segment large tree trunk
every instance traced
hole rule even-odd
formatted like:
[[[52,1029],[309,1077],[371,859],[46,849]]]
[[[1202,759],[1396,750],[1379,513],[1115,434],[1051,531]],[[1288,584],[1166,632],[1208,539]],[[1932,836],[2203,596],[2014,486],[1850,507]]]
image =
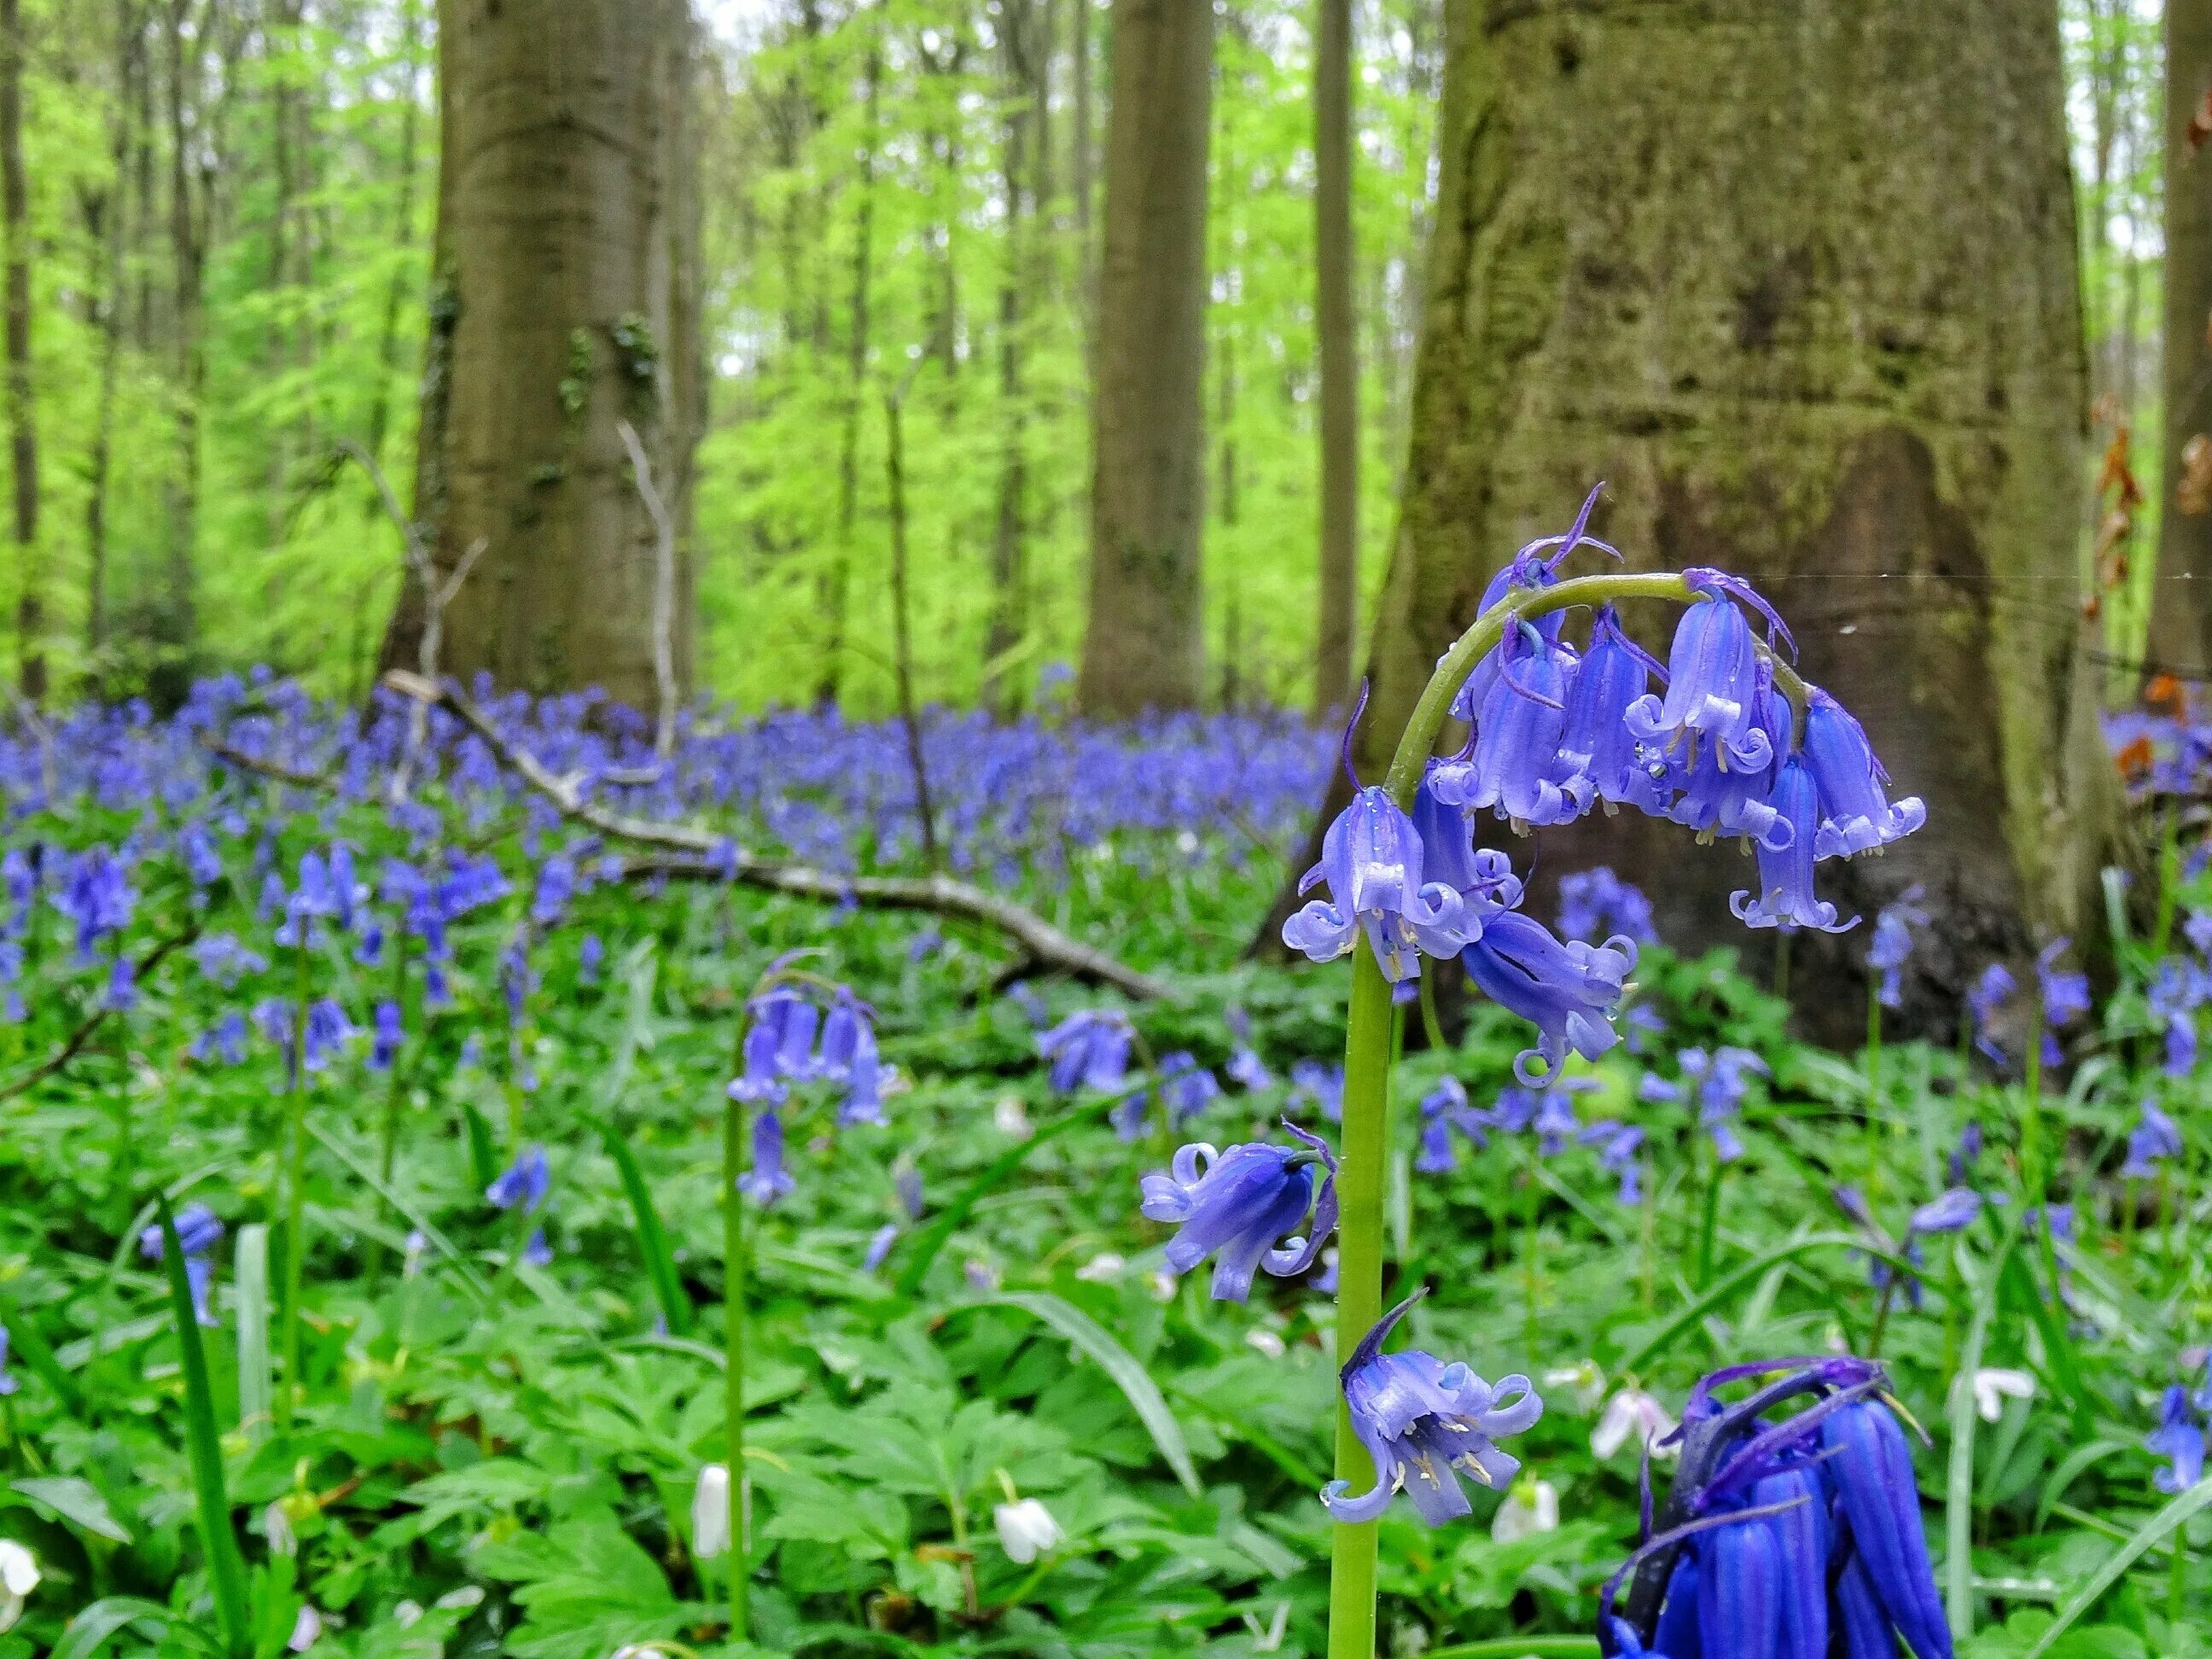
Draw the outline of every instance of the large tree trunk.
[[[1501,7],[1458,0],[1450,7],[1438,203],[1418,366],[1405,510],[1370,648],[1376,698],[1358,744],[1364,775],[1374,779],[1444,644],[1472,620],[1486,579],[1522,541],[1563,530],[1592,481],[1612,481],[1598,529],[1639,568],[1717,565],[1750,577],[1796,628],[1805,671],[1862,716],[1902,792],[1926,798],[1928,827],[1884,858],[1822,866],[1823,887],[1847,911],[1866,912],[1919,881],[1938,917],[1914,963],[1916,1014],[1925,1022],[1986,958],[2087,923],[2107,777],[2084,678],[2076,582],[2084,381],[2057,15],[2045,0],[1984,0],[1933,9],[1911,0],[1718,0],[1694,9],[1609,0]],[[1754,877],[1734,848],[1697,848],[1685,829],[1627,813],[1550,831],[1534,853],[1545,876],[1605,860],[1647,888],[1664,939],[1681,949],[1745,938],[1726,901]],[[1863,1020],[1866,933],[1797,940],[1800,1006],[1832,1036]],[[1628,618],[1663,654],[1671,615]],[[1589,142],[1591,110],[1620,143]]]
[[[446,617],[441,670],[543,691],[596,684],[636,707],[654,702],[655,538],[616,428],[625,419],[639,432],[658,490],[683,522],[699,420],[694,178],[690,158],[694,30],[686,0],[439,0],[442,125],[438,239],[416,503],[440,570],[449,570],[479,541],[486,550]],[[678,687],[690,683],[691,562],[679,544],[673,644]],[[421,623],[421,596],[410,591],[395,615],[383,659],[411,664]]]
[[[19,0],[0,0],[0,205],[5,239],[5,397],[13,483],[12,529],[19,583],[16,624],[20,691],[33,702],[42,700],[47,690],[44,605],[45,574],[40,542],[40,498],[31,344],[31,236],[22,137],[22,93],[25,43]]]
[[[2212,665],[2212,517],[2195,490],[2184,506],[2183,455],[2192,438],[2212,440],[2212,149],[2193,126],[2212,88],[2212,0],[2169,0],[2165,10],[2164,284],[2162,386],[2165,449],[2155,594],[2148,652],[2155,665],[2200,678]]]
[[[204,216],[194,205],[192,151],[199,112],[201,40],[186,28],[192,0],[169,0],[165,22],[167,113],[170,143],[169,233],[173,283],[172,343],[174,356],[173,470],[166,481],[166,543],[162,589],[151,617],[155,657],[147,678],[156,704],[172,708],[183,700],[193,676],[198,648],[196,563],[201,465],[199,417],[205,382],[205,352],[203,339]]]
[[[1204,484],[1201,386],[1206,295],[1206,227],[1213,7],[1185,0],[1115,0],[1111,15],[1111,94],[1106,149],[1103,253],[1098,286],[1089,612],[1078,698],[1085,712],[1109,716],[1194,705],[1201,699],[1204,647],[1200,557]]]
[[[1352,176],[1352,19],[1351,0],[1316,0],[1315,125],[1316,240],[1316,324],[1319,377],[1321,512],[1318,569],[1319,594],[1313,708],[1321,716],[1349,705],[1358,592],[1358,454],[1357,320],[1353,306],[1353,241]]]
[[[1001,110],[1005,246],[999,299],[1000,458],[991,556],[992,592],[981,694],[985,705],[1006,713],[1010,704],[1006,665],[1026,625],[1027,397],[1024,382],[1024,295],[1034,291],[1042,268],[1034,252],[1043,232],[1037,222],[1042,135],[1048,128],[1046,107],[1035,94],[1037,79],[1031,58],[1039,44],[1030,37],[1036,14],[1028,0],[1001,0],[995,18],[1004,75]]]

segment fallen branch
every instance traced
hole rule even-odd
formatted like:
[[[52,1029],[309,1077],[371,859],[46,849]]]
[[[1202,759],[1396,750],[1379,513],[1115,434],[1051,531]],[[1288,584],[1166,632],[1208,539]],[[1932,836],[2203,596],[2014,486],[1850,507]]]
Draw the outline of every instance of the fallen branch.
[[[104,994],[97,1007],[84,1018],[52,1056],[0,1088],[0,1101],[15,1098],[61,1070],[82,1052],[113,1011]],[[196,921],[179,933],[161,941],[132,964],[133,986],[142,983],[168,954],[197,940],[202,927]]]
[[[1138,1000],[1155,1000],[1166,994],[1160,982],[1060,931],[1025,907],[942,873],[920,877],[849,876],[741,851],[726,837],[700,829],[630,817],[584,799],[579,778],[560,776],[509,739],[479,707],[450,684],[438,684],[397,669],[383,677],[386,687],[426,706],[441,703],[490,748],[495,757],[569,819],[609,838],[688,855],[667,860],[628,860],[625,872],[641,878],[714,879],[820,901],[919,911],[972,921],[1007,937],[1037,969],[1115,988]],[[209,748],[228,764],[296,784],[329,786],[331,781],[277,767],[210,740]]]

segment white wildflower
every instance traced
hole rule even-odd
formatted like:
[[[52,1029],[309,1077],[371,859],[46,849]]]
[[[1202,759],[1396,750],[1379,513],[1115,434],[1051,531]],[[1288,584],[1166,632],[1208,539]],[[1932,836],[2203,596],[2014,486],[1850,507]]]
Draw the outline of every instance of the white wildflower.
[[[1500,1544],[1510,1544],[1527,1536],[1556,1530],[1559,1523],[1559,1492],[1548,1480],[1522,1479],[1514,1484],[1493,1519],[1491,1536]]]
[[[1002,1548],[1010,1560],[1018,1565],[1028,1565],[1064,1540],[1065,1534],[1043,1503],[1031,1498],[995,1506],[994,1515]]]

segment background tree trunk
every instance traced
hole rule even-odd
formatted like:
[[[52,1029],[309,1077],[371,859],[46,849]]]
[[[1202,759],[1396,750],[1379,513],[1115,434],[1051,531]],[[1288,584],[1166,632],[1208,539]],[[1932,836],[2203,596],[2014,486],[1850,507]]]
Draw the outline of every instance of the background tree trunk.
[[[44,699],[48,684],[43,639],[45,576],[40,539],[40,498],[31,342],[31,235],[22,137],[22,93],[26,44],[19,0],[0,0],[0,219],[5,219],[5,400],[9,435],[12,481],[12,527],[18,577],[17,633],[20,691],[33,702]]]
[[[1048,113],[1033,58],[1043,46],[1032,36],[1038,17],[1030,0],[1001,0],[994,14],[1004,79],[1001,94],[1002,171],[1006,245],[1000,288],[998,326],[1000,459],[996,489],[991,557],[992,605],[986,638],[987,666],[981,694],[986,706],[1004,714],[1011,708],[1005,668],[1024,627],[1025,548],[1027,501],[1027,409],[1024,372],[1024,295],[1036,292],[1044,265],[1035,255],[1043,230],[1039,220]]]
[[[1088,623],[1077,696],[1085,712],[1109,717],[1197,704],[1202,694],[1204,644],[1200,558],[1205,464],[1202,425],[1207,159],[1210,131],[1212,6],[1181,0],[1115,0],[1111,15],[1112,98],[1108,118],[1103,247],[1099,282]]]
[[[2044,0],[1990,0],[1935,9],[1905,0],[1724,0],[1692,9],[1606,0],[1502,9],[1458,0],[1449,9],[1439,200],[1426,289],[1403,519],[1370,650],[1376,697],[1358,744],[1364,775],[1374,778],[1443,646],[1472,620],[1485,580],[1522,542],[1564,529],[1591,482],[1612,480],[1599,530],[1640,568],[1717,565],[1749,576],[1789,617],[1804,649],[1801,666],[1861,715],[1902,792],[1927,799],[1929,826],[1884,858],[1822,866],[1824,888],[1848,915],[1923,882],[1937,919],[1913,965],[1913,998],[1923,1023],[1988,958],[2084,925],[2108,775],[2082,673],[2076,567],[2085,380],[2056,14]],[[1512,852],[1547,877],[1605,860],[1647,888],[1664,939],[1680,950],[1747,939],[1726,905],[1753,869],[1732,847],[1698,848],[1681,828],[1627,813],[1569,826]],[[1866,933],[1796,941],[1799,1006],[1821,1026],[1863,1022]],[[1672,616],[1628,618],[1663,655]],[[1591,144],[1586,112],[1601,109],[1620,143]]]
[[[639,708],[653,703],[654,539],[615,427],[627,418],[641,437],[659,489],[683,522],[698,423],[696,237],[690,117],[694,33],[686,0],[440,0],[438,21],[443,115],[438,248],[416,507],[443,570],[480,539],[487,550],[447,616],[443,669],[541,691],[594,684]],[[679,549],[675,665],[680,687],[690,684],[690,562]],[[421,616],[416,598],[396,612],[384,659],[408,661]]]
[[[2212,666],[2212,513],[2185,511],[2180,503],[2183,452],[2192,436],[2212,434],[2212,347],[2208,347],[2208,329],[2212,327],[2212,157],[2191,127],[2212,88],[2212,0],[2168,0],[2165,10],[2166,75],[2164,167],[2165,242],[2162,376],[2164,458],[2155,598],[2152,612],[2149,654],[2157,665],[2200,678]]]
[[[1352,0],[1315,0],[1317,15],[1315,65],[1317,356],[1319,372],[1321,510],[1318,574],[1319,598],[1313,707],[1319,716],[1349,706],[1358,596],[1358,374],[1353,275],[1352,97]]]

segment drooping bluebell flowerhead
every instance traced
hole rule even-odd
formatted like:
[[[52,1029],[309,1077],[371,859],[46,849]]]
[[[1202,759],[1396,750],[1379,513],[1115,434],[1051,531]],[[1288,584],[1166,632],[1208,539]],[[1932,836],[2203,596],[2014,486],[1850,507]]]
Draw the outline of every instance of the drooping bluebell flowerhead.
[[[1699,1127],[1707,1132],[1722,1162],[1731,1162],[1741,1155],[1743,1146],[1733,1127],[1754,1077],[1771,1075],[1770,1068],[1757,1054],[1735,1046],[1723,1046],[1710,1053],[1701,1047],[1684,1050],[1677,1056],[1683,1079],[1678,1084],[1648,1072],[1639,1082],[1638,1098],[1650,1103],[1691,1102],[1697,1105]]]
[[[1925,805],[1917,797],[1906,797],[1891,804],[1885,793],[1889,779],[1856,718],[1820,687],[1811,687],[1808,693],[1804,735],[1804,756],[1818,789],[1820,824],[1815,848],[1818,858],[1850,857],[1880,848],[1917,830],[1926,822]]]
[[[2162,1492],[2176,1495],[2194,1486],[2203,1478],[2206,1458],[2206,1431],[2193,1413],[2190,1390],[2181,1383],[2170,1384],[2163,1394],[2160,1425],[2144,1437],[2144,1449],[2168,1461],[2153,1477],[2153,1484]]]
[[[185,1262],[197,1323],[211,1328],[220,1322],[212,1315],[210,1298],[213,1271],[212,1251],[224,1232],[223,1224],[205,1205],[194,1202],[176,1213],[173,1220]],[[139,1237],[140,1255],[149,1262],[160,1262],[166,1255],[166,1239],[159,1222],[145,1226]]]
[[[1664,815],[1670,800],[1669,769],[1662,753],[1638,740],[1626,721],[1629,708],[1646,696],[1652,678],[1666,681],[1666,671],[1623,631],[1613,605],[1600,607],[1567,700],[1559,749],[1561,759],[1573,772],[1584,775],[1609,812],[1624,804],[1653,815]]]
[[[1445,1173],[1457,1167],[1458,1153],[1452,1133],[1456,1130],[1480,1147],[1487,1145],[1487,1126],[1481,1115],[1471,1109],[1466,1089],[1457,1078],[1447,1073],[1419,1104],[1422,1127],[1415,1167],[1423,1173]]]
[[[1601,1649],[1609,1656],[1680,1654],[1707,1659],[1825,1659],[1833,1650],[1852,1656],[1898,1654],[1899,1638],[1923,1659],[1951,1659],[1953,1649],[1927,1551],[1909,1447],[1896,1418],[1880,1398],[1887,1381],[1878,1363],[1848,1358],[1769,1361],[1724,1368],[1701,1380],[1684,1410],[1676,1479],[1654,1523],[1647,1492],[1644,1543],[1630,1563],[1635,1578],[1625,1609],[1615,1615],[1618,1574],[1600,1599]],[[1767,1377],[1745,1401],[1723,1404],[1718,1389]],[[1801,1398],[1813,1403],[1785,1418],[1777,1409]]]
[[[572,858],[560,853],[547,858],[538,871],[530,913],[532,924],[542,930],[554,926],[563,918],[577,889],[577,872]]]
[[[1738,920],[1752,928],[1791,926],[1834,933],[1856,926],[1858,916],[1840,921],[1834,902],[1820,899],[1814,892],[1815,862],[1813,845],[1818,815],[1817,793],[1811,772],[1801,757],[1792,753],[1782,762],[1767,803],[1791,834],[1778,848],[1771,837],[1756,842],[1759,890],[1741,890],[1731,896],[1730,907]]]
[[[1050,1083],[1055,1092],[1068,1093],[1081,1088],[1103,1092],[1119,1089],[1126,1079],[1135,1033],[1126,1013],[1111,1008],[1079,1011],[1036,1038],[1040,1054],[1051,1061]]]
[[[380,1002],[374,1010],[372,1047],[368,1063],[371,1070],[380,1073],[389,1071],[404,1035],[401,1006],[395,1000],[387,999]]]
[[[1623,1206],[1632,1206],[1642,1202],[1640,1154],[1646,1133],[1642,1127],[1609,1119],[1592,1123],[1578,1132],[1577,1140],[1596,1150],[1601,1166],[1617,1177],[1616,1201]]]
[[[1301,895],[1325,882],[1331,896],[1310,901],[1283,924],[1283,941],[1316,962],[1330,961],[1348,952],[1363,929],[1385,977],[1395,982],[1418,976],[1422,953],[1443,958],[1455,953],[1469,937],[1465,903],[1458,891],[1440,882],[1425,880],[1423,843],[1412,822],[1381,786],[1363,787],[1324,834],[1322,859],[1300,881]]]
[[[331,997],[317,999],[308,1006],[304,1046],[304,1060],[309,1073],[319,1073],[327,1068],[354,1036],[356,1031],[342,1005]]]
[[[1595,943],[1617,933],[1642,946],[1656,942],[1651,903],[1639,888],[1619,877],[1610,866],[1599,866],[1561,877],[1559,884],[1559,933],[1565,938]]]
[[[1867,957],[1868,965],[1881,975],[1877,999],[1881,1006],[1894,1009],[1902,1004],[1902,972],[1916,945],[1915,933],[1929,926],[1932,919],[1921,902],[1924,890],[1916,883],[1876,915]]]
[[[534,1145],[525,1149],[486,1188],[485,1200],[504,1212],[533,1214],[550,1192],[550,1168],[544,1147]]]
[[[1522,834],[1532,827],[1570,823],[1583,815],[1597,799],[1593,781],[1560,753],[1567,721],[1566,702],[1574,683],[1578,661],[1571,649],[1528,623],[1511,626],[1498,650],[1499,671],[1489,686],[1478,711],[1468,757],[1436,766],[1428,783],[1440,802],[1473,811],[1487,808]]]
[[[235,1066],[244,1062],[248,1034],[246,1018],[239,1010],[230,1009],[193,1039],[189,1049],[191,1058],[202,1063],[218,1058],[223,1065]]]
[[[1255,1273],[1262,1267],[1273,1276],[1291,1277],[1309,1270],[1335,1225],[1334,1158],[1320,1138],[1285,1123],[1302,1146],[1290,1149],[1265,1143],[1240,1143],[1218,1152],[1210,1145],[1194,1142],[1177,1149],[1168,1173],[1149,1173],[1141,1179],[1141,1213],[1152,1220],[1177,1224],[1180,1229],[1165,1249],[1166,1263],[1176,1273],[1188,1273],[1209,1255],[1218,1256],[1210,1293],[1217,1300],[1243,1301],[1249,1297]],[[1304,1237],[1290,1237],[1305,1222],[1311,1207],[1313,1225]],[[1316,1198],[1316,1165],[1324,1169]]]
[[[204,935],[190,949],[199,974],[224,990],[234,988],[242,978],[266,970],[267,959],[242,945],[234,935],[225,933]]]
[[[2141,1103],[2138,1120],[2128,1139],[2126,1158],[2118,1173],[2125,1179],[2147,1179],[2160,1173],[2160,1166],[2167,1159],[2179,1156],[2185,1147],[2178,1124],[2153,1101],[2146,1100]]]
[[[90,962],[100,939],[122,932],[129,924],[138,896],[130,884],[127,868],[106,847],[95,845],[70,860],[61,884],[52,895],[52,906],[75,925],[75,949],[80,963]]]
[[[1418,789],[1412,819],[1422,845],[1425,872],[1431,880],[1456,890],[1468,908],[1463,921],[1470,938],[1492,914],[1519,905],[1524,890],[1505,854],[1474,847],[1469,818],[1462,808],[1439,799],[1435,786],[1444,765],[1433,766]]]
[[[1595,1060],[1619,1041],[1610,1021],[1625,995],[1626,975],[1633,969],[1638,952],[1634,940],[1619,934],[1599,945],[1559,939],[1540,923],[1515,909],[1492,915],[1461,955],[1468,976],[1489,999],[1538,1026],[1538,1044],[1516,1056],[1515,1074],[1528,1084],[1560,1068],[1569,1051]]]
[[[1601,483],[1589,492],[1566,535],[1542,538],[1526,544],[1488,580],[1477,607],[1477,616],[1486,614],[1512,593],[1549,587],[1557,582],[1559,567],[1577,550],[1585,547],[1620,559],[1619,550],[1586,534],[1588,524],[1604,485]],[[1474,720],[1500,671],[1503,644],[1481,658],[1455,695],[1450,712],[1455,719]],[[1548,640],[1557,641],[1565,621],[1565,612],[1554,611],[1532,620],[1531,624]]]
[[[823,1026],[818,1065],[820,1076],[847,1089],[837,1117],[842,1125],[884,1122],[881,1103],[882,1073],[872,1010],[845,988],[841,987]]]
[[[2212,975],[2190,957],[2172,955],[2160,961],[2144,994],[2148,1017],[2163,1027],[2165,1038],[2164,1071],[2170,1076],[2185,1077],[2195,1070],[2198,1053],[2197,1010],[2212,999]]]
[[[1401,1490],[1407,1493],[1424,1522],[1435,1527],[1472,1512],[1456,1472],[1464,1470],[1486,1486],[1501,1489],[1510,1484],[1521,1464],[1494,1443],[1534,1426],[1544,1407],[1528,1377],[1515,1374],[1490,1385],[1462,1362],[1447,1363],[1419,1349],[1384,1355],[1381,1345],[1413,1304],[1411,1298],[1390,1310],[1363,1339],[1340,1372],[1340,1383],[1354,1431],[1374,1462],[1375,1483],[1367,1492],[1352,1496],[1346,1481],[1333,1480],[1322,1493],[1322,1502],[1336,1521],[1356,1523],[1377,1519]]]
[[[1980,1213],[1984,1202],[1981,1194],[1970,1188],[1956,1186],[1915,1210],[1909,1222],[1908,1232],[1913,1235],[1944,1234],[1960,1231],[1971,1224]]]
[[[1669,653],[1668,684],[1663,698],[1646,694],[1626,712],[1629,729],[1639,740],[1680,757],[1684,765],[1703,744],[1717,746],[1716,763],[1725,771],[1760,774],[1773,763],[1775,745],[1762,723],[1760,659],[1750,623],[1734,599],[1750,590],[1719,572],[1695,569],[1683,573],[1700,598],[1684,609]]]

